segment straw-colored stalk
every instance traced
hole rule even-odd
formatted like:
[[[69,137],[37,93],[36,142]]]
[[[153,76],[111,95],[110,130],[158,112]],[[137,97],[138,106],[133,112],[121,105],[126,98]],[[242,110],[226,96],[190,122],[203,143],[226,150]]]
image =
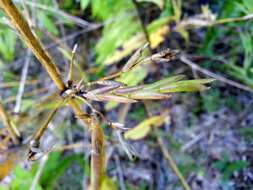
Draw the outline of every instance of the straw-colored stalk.
[[[31,50],[46,70],[58,89],[62,92],[67,89],[53,60],[40,42],[35,36],[32,32],[27,22],[18,10],[11,0],[0,0],[0,6],[8,16],[15,27],[20,34],[22,39]],[[103,160],[102,154],[95,154],[92,156],[91,167],[91,188],[98,190],[100,186],[102,179],[102,172],[104,172],[104,167],[101,161]],[[98,153],[103,153],[103,132],[102,128],[98,125],[93,125],[96,127],[92,131],[92,147],[95,147],[95,151],[98,151]],[[81,115],[85,116],[85,115],[78,105],[75,99],[68,99],[68,103],[73,109],[76,115]],[[84,124],[90,126],[91,122],[91,118],[88,116],[80,118]]]
[[[99,121],[95,118],[93,118],[91,123],[92,131],[91,130],[92,136],[92,145],[91,162],[91,166],[92,170],[91,171],[91,182],[89,190],[99,190],[101,186],[103,180],[104,174],[104,161],[105,157],[104,146],[104,137],[103,130],[99,124]]]

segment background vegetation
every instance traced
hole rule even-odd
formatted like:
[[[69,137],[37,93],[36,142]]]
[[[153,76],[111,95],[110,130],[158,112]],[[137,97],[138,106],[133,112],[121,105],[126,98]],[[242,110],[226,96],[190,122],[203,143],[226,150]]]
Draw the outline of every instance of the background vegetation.
[[[76,1],[64,0],[58,1],[40,0],[36,1],[14,0],[15,3],[29,21],[34,31],[48,49],[64,76],[68,75],[71,52],[74,44],[78,44],[74,70],[74,79],[78,80],[83,77],[89,82],[121,68],[134,50],[143,46],[149,40],[152,53],[167,48],[176,49],[186,54],[192,62],[184,62],[179,59],[168,63],[154,63],[136,68],[117,80],[130,85],[148,83],[173,75],[184,74],[189,78],[212,77],[217,79],[210,90],[198,93],[182,93],[173,95],[170,100],[158,101],[148,101],[127,106],[111,102],[105,103],[94,103],[95,107],[102,111],[109,119],[125,123],[127,127],[139,126],[139,131],[125,136],[136,151],[137,159],[131,162],[119,143],[116,132],[103,125],[106,132],[106,163],[107,177],[103,189],[144,189],[182,189],[180,182],[169,166],[164,148],[169,151],[192,189],[207,189],[211,190],[222,189],[252,189],[253,179],[252,158],[253,115],[252,117],[253,57],[253,1],[249,0],[186,1],[174,0],[140,0],[136,1],[114,0],[84,0]],[[47,157],[36,162],[28,169],[27,163],[19,162],[11,174],[0,185],[0,190],[13,189],[78,189],[87,188],[89,175],[89,161],[90,151],[89,134],[74,117],[71,109],[61,109],[50,124],[50,129],[43,138],[43,149],[50,152]],[[49,112],[58,102],[55,87],[46,73],[20,39],[2,11],[0,17],[0,90],[1,98],[6,110],[17,114],[15,120],[20,130],[28,137],[38,128]],[[8,150],[8,158],[16,162],[24,157],[26,146]],[[157,120],[148,120],[154,115],[159,116],[159,125],[152,128],[150,124],[157,124]],[[157,140],[157,136],[164,141],[161,145]]]

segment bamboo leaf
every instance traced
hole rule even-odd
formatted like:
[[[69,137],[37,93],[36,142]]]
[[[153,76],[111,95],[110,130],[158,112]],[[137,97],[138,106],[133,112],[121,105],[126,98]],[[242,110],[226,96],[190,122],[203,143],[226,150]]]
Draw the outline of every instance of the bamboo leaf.
[[[144,99],[142,100],[147,99],[153,100],[162,99],[167,99],[171,97],[171,95],[167,94],[160,93],[148,90],[142,90],[144,91],[140,91],[134,92],[128,95],[129,98],[134,99]]]
[[[157,116],[150,117],[150,118],[145,120],[139,124],[135,127],[126,132],[124,135],[125,138],[128,139],[136,140],[141,139],[147,136],[151,129],[151,125],[152,126],[158,127],[162,125],[167,117],[167,113],[164,113],[164,114]]]
[[[158,81],[151,84],[145,85],[146,86],[142,89],[148,90],[157,88],[168,84],[174,82],[176,82],[184,78],[186,76],[184,75],[176,75],[178,76],[174,76],[163,79]]]
[[[188,92],[203,91],[208,89],[209,88],[205,86],[200,84],[191,84],[187,85],[183,84],[184,85],[176,84],[174,85],[172,85],[161,88],[160,91],[162,93],[179,92]]]
[[[88,7],[90,0],[81,0],[80,3],[82,11],[83,10],[84,10]]]
[[[87,98],[92,99],[90,100],[101,101],[112,101],[122,103],[133,103],[137,102],[137,101],[127,97],[121,96],[110,94],[97,94],[95,95],[91,93],[88,93],[84,96]]]
[[[194,80],[187,80],[175,82],[165,86],[160,87],[160,89],[158,91],[161,93],[180,92],[187,92],[202,91],[207,89],[209,88],[203,85],[211,82],[215,80],[213,79],[196,79]]]

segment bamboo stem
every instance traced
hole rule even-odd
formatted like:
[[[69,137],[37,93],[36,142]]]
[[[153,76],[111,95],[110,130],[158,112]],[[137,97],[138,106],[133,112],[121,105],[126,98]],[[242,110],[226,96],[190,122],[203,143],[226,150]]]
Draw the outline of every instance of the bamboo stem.
[[[104,170],[104,161],[105,157],[104,146],[104,134],[103,130],[99,124],[97,117],[92,117],[91,127],[92,129],[91,134],[92,132],[91,138],[92,136],[92,145],[91,164],[91,180],[90,189],[88,190],[100,190],[101,186],[105,171]]]
[[[27,22],[12,2],[11,0],[1,0],[0,2],[0,6],[9,17],[11,21],[18,31],[26,44],[32,51],[37,58],[44,67],[55,84],[60,91],[65,91],[66,87],[63,81],[53,60],[49,55],[46,50],[36,37],[35,37],[30,28]],[[76,115],[84,115],[82,110],[79,107],[76,101],[72,99],[68,99],[68,103],[72,108],[74,111]],[[82,121],[86,124],[90,124],[90,118],[88,117],[82,117]]]
[[[6,14],[8,15],[16,29],[18,30],[26,44],[33,52],[38,59],[48,72],[50,76],[60,90],[64,90],[65,86],[55,65],[52,59],[49,55],[43,48],[41,43],[37,40],[35,36],[30,29],[30,28],[27,22],[12,2],[11,0],[2,0],[2,4],[1,4]]]
[[[44,67],[55,84],[60,91],[62,92],[67,89],[64,83],[53,60],[49,55],[38,39],[34,35],[31,30],[27,22],[20,13],[11,0],[1,0],[0,5],[11,20],[11,21],[18,31],[26,44],[31,50]],[[104,171],[103,159],[104,155],[104,151],[103,144],[104,146],[103,132],[102,128],[98,124],[94,124],[92,131],[92,146],[97,154],[92,154],[91,167],[91,184],[92,190],[98,190],[101,184]],[[76,115],[81,115],[85,116],[85,115],[78,105],[75,99],[68,99],[68,103],[73,109]],[[90,126],[91,122],[91,118],[88,116],[80,118],[84,124]]]
[[[54,110],[50,113],[48,117],[41,127],[37,130],[34,136],[34,140],[35,142],[39,142],[41,137],[44,133],[46,129],[47,129],[49,124],[52,120],[54,116],[58,110],[65,102],[66,101],[61,101]]]

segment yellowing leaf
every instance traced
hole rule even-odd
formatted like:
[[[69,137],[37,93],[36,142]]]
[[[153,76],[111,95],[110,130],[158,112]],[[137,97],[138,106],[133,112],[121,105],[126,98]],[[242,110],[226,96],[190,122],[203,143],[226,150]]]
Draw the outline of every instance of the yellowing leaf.
[[[141,139],[147,136],[151,129],[151,126],[159,127],[160,126],[163,124],[167,116],[167,112],[163,114],[158,116],[154,116],[150,118],[145,120],[132,129],[128,130],[124,135],[125,138],[128,139],[136,140]]]
[[[111,57],[108,58],[103,62],[107,65],[109,65],[114,63],[122,59],[127,56],[132,52],[140,47],[142,47],[146,42],[145,37],[143,33],[139,33],[133,37],[121,46],[123,47],[116,51],[115,52]]]
[[[161,43],[163,42],[166,36],[169,32],[169,28],[168,26],[164,26],[160,28],[155,32],[153,34],[152,32],[150,36],[151,48],[155,48],[156,47]]]
[[[117,190],[118,189],[116,185],[113,181],[114,180],[112,180],[108,177],[104,177],[101,187],[101,190]]]

